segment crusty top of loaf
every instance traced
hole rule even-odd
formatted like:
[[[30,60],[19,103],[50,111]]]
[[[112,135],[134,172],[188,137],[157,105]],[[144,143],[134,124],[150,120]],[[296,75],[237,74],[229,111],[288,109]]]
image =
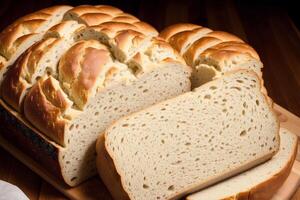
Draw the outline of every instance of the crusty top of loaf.
[[[187,63],[192,66],[195,66],[199,64],[199,57],[207,57],[210,55],[209,52],[215,52],[219,51],[221,55],[222,54],[226,54],[227,51],[228,53],[227,59],[228,57],[239,54],[244,54],[252,58],[257,60],[259,63],[259,57],[256,51],[242,40],[236,36],[232,34],[226,32],[220,31],[214,31],[204,27],[192,24],[184,24],[183,23],[169,26],[160,33],[160,37],[164,38],[166,40],[183,55]]]
[[[2,31],[0,35],[0,55],[4,56],[6,59],[10,59],[10,58],[14,52],[16,47],[23,41],[29,37],[34,34],[42,33],[49,28],[47,24],[51,25],[55,19],[53,18],[59,18],[56,16],[63,16],[64,12],[72,8],[71,6],[55,6],[53,7],[47,8],[28,15],[17,20],[12,24]],[[58,19],[59,21],[62,19]]]

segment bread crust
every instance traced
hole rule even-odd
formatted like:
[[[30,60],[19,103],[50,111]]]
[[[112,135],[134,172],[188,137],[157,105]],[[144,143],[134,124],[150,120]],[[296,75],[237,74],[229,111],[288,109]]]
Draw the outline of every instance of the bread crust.
[[[23,39],[24,36],[30,37],[31,34],[38,33],[41,26],[45,25],[52,16],[59,12],[65,12],[73,7],[69,6],[55,6],[53,7],[47,8],[28,15],[21,18],[16,21],[1,32],[0,37],[0,54],[8,59],[12,58],[11,57],[15,52],[19,42],[18,41],[19,39]]]
[[[9,108],[1,99],[0,101],[0,120],[1,134],[5,139],[30,157],[41,165],[45,169],[57,177],[58,179],[63,180],[61,169],[59,163],[59,152],[61,151],[61,147],[52,142],[49,142],[47,138],[42,134],[40,133],[32,126],[18,113]]]
[[[105,184],[107,188],[108,189],[115,200],[128,200],[130,199],[126,191],[123,189],[120,176],[117,172],[115,167],[113,161],[107,152],[105,148],[105,138],[104,134],[101,134],[97,140],[96,147],[97,156],[96,161],[98,172],[102,180]]]
[[[164,38],[167,41],[169,41],[170,37],[171,37],[177,33],[184,31],[188,31],[193,30],[199,28],[201,28],[201,26],[193,24],[185,23],[178,23],[180,24],[176,24],[169,26],[162,31],[160,33],[160,37]]]
[[[50,77],[48,78],[44,78],[38,81],[30,90],[25,98],[24,103],[24,113],[27,119],[46,135],[62,146],[65,146],[65,130],[68,124],[69,124],[69,120],[63,117],[63,113],[73,105],[63,94],[62,90],[57,90],[54,84],[54,79]]]

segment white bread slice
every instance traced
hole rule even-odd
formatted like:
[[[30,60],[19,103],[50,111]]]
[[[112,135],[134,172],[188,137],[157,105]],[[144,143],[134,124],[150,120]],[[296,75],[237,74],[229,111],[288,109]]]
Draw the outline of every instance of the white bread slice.
[[[250,200],[265,200],[270,199],[284,182],[288,176],[290,172],[296,156],[297,152],[297,136],[285,129],[281,128],[280,131],[280,149],[277,154],[267,161],[245,172],[233,177],[216,184],[191,195],[187,196],[187,200],[233,200],[247,199]]]
[[[97,161],[98,171],[107,187],[115,199],[176,199],[246,170],[270,158],[279,150],[279,125],[276,117],[261,90],[260,80],[254,72],[240,70],[223,76],[189,92],[147,108],[119,120],[110,126],[105,132],[105,137],[99,137],[97,145]],[[122,183],[116,183],[118,179]]]

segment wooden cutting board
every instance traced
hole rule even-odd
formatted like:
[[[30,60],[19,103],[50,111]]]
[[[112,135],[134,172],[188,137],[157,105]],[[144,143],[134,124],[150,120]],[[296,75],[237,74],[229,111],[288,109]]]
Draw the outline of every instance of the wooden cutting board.
[[[63,183],[59,181],[49,173],[45,170],[36,162],[10,144],[3,138],[0,135],[0,145],[7,151],[36,173],[69,198],[73,200],[77,200],[86,199],[90,200],[103,199],[112,199],[112,198],[102,182],[99,177],[94,177],[90,179],[76,187],[72,188]],[[287,180],[280,190],[274,195],[273,200],[281,200],[290,199],[295,192],[298,188],[300,184],[300,148],[298,148],[298,154],[291,173]],[[288,111],[276,104],[273,105],[279,117],[281,124],[281,126],[289,130],[295,134],[300,138],[300,118],[294,115]]]

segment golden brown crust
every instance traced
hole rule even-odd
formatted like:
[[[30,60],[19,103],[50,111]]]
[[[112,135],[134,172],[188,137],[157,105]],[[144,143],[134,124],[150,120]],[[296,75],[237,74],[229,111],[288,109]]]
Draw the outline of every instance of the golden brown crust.
[[[97,140],[96,148],[97,156],[96,161],[98,172],[102,180],[105,184],[108,189],[115,200],[128,200],[130,199],[128,195],[122,186],[121,179],[120,175],[118,174],[114,165],[113,161],[107,152],[105,148],[105,138],[104,134],[100,134],[99,138]]]
[[[59,78],[62,83],[63,81],[63,88],[67,91],[70,97],[81,110],[88,101],[88,99],[94,94],[96,87],[103,87],[103,83],[105,79],[106,72],[112,63],[112,59],[108,50],[105,46],[94,40],[89,40],[85,41],[81,41],[77,43],[68,50],[61,59],[59,65]]]
[[[2,97],[5,101],[7,103],[19,112],[22,112],[22,104],[21,99],[22,95],[26,89],[29,85],[25,80],[24,69],[21,63],[27,63],[28,57],[31,55],[26,53],[22,55],[8,71],[1,85],[1,95]]]
[[[14,53],[16,51],[15,48],[20,45],[20,41],[24,36],[44,31],[46,30],[41,29],[42,27],[46,25],[51,18],[56,17],[55,15],[60,12],[64,12],[70,9],[72,7],[68,6],[56,6],[41,10],[19,19],[2,31],[0,35],[0,54],[8,59],[12,58],[11,57]]]
[[[78,22],[83,23],[89,26],[94,26],[99,25],[106,22],[117,22],[130,23],[134,23],[139,22],[139,19],[127,13],[123,13],[122,11],[117,8],[110,6],[102,6],[104,5],[96,6],[91,6],[85,5],[87,6],[79,6],[72,9],[68,12],[66,14],[64,18],[68,20],[68,19],[77,20]],[[149,25],[148,26],[144,25],[145,32],[146,31],[153,31],[154,29],[157,35],[157,31],[154,28]]]
[[[27,119],[32,123],[39,129],[49,137],[59,144],[65,146],[64,140],[65,128],[69,122],[68,120],[64,118],[64,114],[66,110],[71,108],[72,104],[66,97],[61,89],[58,88],[57,83],[52,77],[40,79],[29,91],[24,101],[24,113]]]
[[[109,15],[122,13],[123,12],[119,9],[115,7],[104,5],[93,6],[91,5],[80,5],[82,6],[78,6],[68,11],[66,14],[67,15],[72,14],[70,15],[74,15],[78,17],[79,17],[85,14],[90,13],[98,13],[109,14]]]
[[[40,59],[47,50],[57,43],[57,38],[49,38],[39,42],[35,44],[31,47],[24,53],[18,59],[13,66],[11,66],[6,75],[2,83],[1,88],[2,96],[5,101],[15,109],[20,112],[22,111],[22,101],[26,91],[31,85],[34,81],[32,79],[34,74],[37,69],[38,65]]]
[[[183,48],[185,48],[188,44],[189,43],[194,43],[190,41],[191,39],[191,38],[195,37],[198,39],[199,39],[208,33],[212,31],[212,30],[209,29],[204,27],[199,27],[201,28],[197,28],[190,31],[183,31],[176,34],[169,38],[169,42],[178,52],[183,53]]]
[[[176,24],[169,26],[162,31],[159,36],[163,38],[167,41],[169,41],[169,38],[178,33],[184,31],[188,31],[193,30],[199,28],[201,28],[201,26],[193,24],[183,23],[178,23],[180,24]]]
[[[168,40],[170,44],[182,54],[186,61],[188,65],[194,66],[198,65],[199,57],[209,57],[209,52],[214,52],[214,55],[220,55],[223,59],[225,54],[232,55],[232,52],[235,52],[235,55],[240,54],[246,54],[250,56],[259,61],[259,56],[253,48],[246,44],[241,39],[236,36],[226,32],[220,31],[215,31],[205,30],[206,28],[199,26],[191,24],[175,24],[163,30],[160,36]],[[189,44],[189,46],[186,45]]]
[[[213,37],[203,37],[192,44],[188,50],[187,50],[183,56],[189,66],[194,66],[196,65],[195,61],[199,58],[200,54],[206,49],[221,42],[221,40]]]
[[[247,54],[258,60],[260,60],[259,56],[255,50],[250,46],[248,44],[236,41],[230,41],[226,42],[223,42],[214,46],[207,50],[217,50],[232,51],[241,53],[246,54]],[[201,54],[205,54],[206,51],[205,51]]]

